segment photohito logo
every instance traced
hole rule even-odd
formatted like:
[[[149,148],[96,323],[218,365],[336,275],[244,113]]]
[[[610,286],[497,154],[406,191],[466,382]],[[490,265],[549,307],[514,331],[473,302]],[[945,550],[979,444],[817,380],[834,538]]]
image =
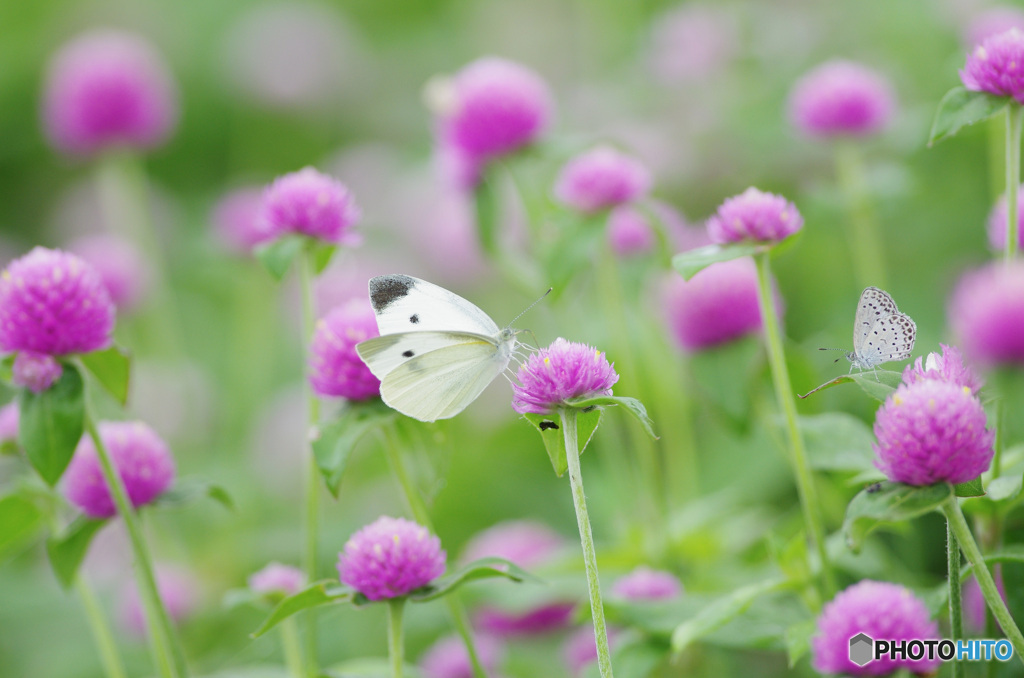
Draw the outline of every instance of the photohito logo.
[[[1013,648],[1009,641],[1004,639],[974,639],[954,641],[947,639],[876,640],[864,633],[858,633],[849,640],[849,660],[858,666],[862,667],[873,661],[885,658],[893,660],[932,660],[936,658],[946,661],[955,659],[962,661],[990,661],[994,659],[1003,662],[1010,660],[1013,655]]]

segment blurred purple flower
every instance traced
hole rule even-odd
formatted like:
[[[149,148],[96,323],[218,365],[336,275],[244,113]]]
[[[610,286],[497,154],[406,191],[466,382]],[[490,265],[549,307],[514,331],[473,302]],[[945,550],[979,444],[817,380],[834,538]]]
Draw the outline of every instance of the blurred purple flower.
[[[172,132],[178,117],[177,91],[170,72],[160,56],[150,43],[139,36],[114,30],[96,30],[81,35],[63,46],[49,63],[43,101],[43,120],[48,140],[58,151],[74,154],[88,154],[115,146],[124,145],[139,149],[151,148],[162,144]]]
[[[646,167],[636,159],[608,146],[601,146],[575,156],[564,165],[557,178],[554,190],[559,201],[581,212],[592,213],[627,203],[642,197],[651,189],[651,176]]]
[[[446,555],[437,537],[430,534],[426,528],[412,521],[384,516],[356,532],[347,542],[337,565],[341,581],[373,601],[403,596],[418,588],[428,585],[444,573]]]
[[[460,192],[472,192],[478,185],[482,177],[484,162],[480,157],[467,152],[460,148],[451,144],[441,143],[435,148],[434,159],[436,170],[440,177],[442,185]]]
[[[841,592],[825,606],[817,621],[817,633],[812,639],[812,662],[815,669],[826,674],[867,675],[887,675],[904,666],[914,673],[927,674],[938,668],[941,660],[879,659],[860,667],[849,659],[850,639],[862,632],[873,638],[894,640],[939,639],[938,627],[931,619],[926,605],[907,589],[895,584],[864,579]]]
[[[941,355],[933,352],[928,354],[927,358],[918,357],[913,364],[905,367],[902,379],[904,383],[911,384],[926,379],[935,379],[949,382],[959,386],[969,388],[972,394],[977,394],[983,384],[982,379],[964,364],[961,353],[956,347],[940,344],[942,351]]]
[[[623,205],[613,209],[609,214],[606,234],[609,244],[614,252],[621,257],[628,257],[648,253],[653,249],[656,243],[656,236],[646,215],[631,205]]]
[[[603,353],[585,344],[572,342],[559,337],[547,348],[533,352],[517,371],[517,383],[513,384],[514,395],[512,405],[514,410],[520,413],[531,413],[546,414],[573,398],[608,395],[619,377]]]
[[[12,383],[17,386],[24,387],[35,393],[39,393],[48,389],[60,378],[63,372],[63,366],[50,355],[22,351],[16,355],[12,368]]]
[[[461,559],[464,563],[488,557],[496,557],[506,559],[527,570],[551,561],[566,544],[566,540],[559,534],[541,522],[525,520],[516,520],[499,523],[475,535],[466,545]]]
[[[28,351],[53,355],[90,352],[110,346],[115,314],[114,306],[98,272],[79,257],[65,252],[37,247],[26,255],[12,262],[0,277],[0,349],[7,351]]]
[[[1005,249],[1007,240],[1007,212],[1006,197],[1004,192],[990,211],[987,223],[987,230],[989,242],[992,248],[1000,251]],[[1018,243],[1024,246],[1024,209],[1019,209],[1018,214]],[[1018,189],[1018,205],[1024,205],[1024,185]]]
[[[380,396],[380,382],[358,356],[355,349],[356,344],[379,335],[375,316],[368,299],[352,299],[346,304],[336,308],[318,321],[311,345],[309,360],[309,380],[315,392],[322,396],[342,397],[351,400],[365,400]]]
[[[986,629],[987,604],[976,578],[973,573],[964,584],[962,590],[963,621],[967,629],[979,634],[985,633]],[[1006,592],[1000,566],[996,565],[993,569],[992,575],[1001,597],[1006,603]]]
[[[736,56],[740,41],[735,18],[717,6],[688,3],[684,5],[674,7],[655,19],[652,30],[651,65],[655,74],[667,84],[710,79],[723,71]]]
[[[19,432],[19,410],[17,402],[12,402],[0,408],[0,447],[9,444],[17,444]]]
[[[158,565],[155,574],[158,593],[172,622],[179,625],[194,613],[198,605],[199,593],[199,586],[194,576],[181,568]],[[135,582],[125,582],[122,590],[121,619],[123,626],[135,636],[145,636],[148,627]]]
[[[111,421],[98,424],[100,436],[121,478],[133,507],[138,507],[150,503],[171,487],[175,478],[175,464],[170,449],[147,424],[136,421]],[[80,442],[64,475],[64,492],[69,502],[90,517],[103,518],[115,516],[117,510],[103,475],[95,447],[90,437],[86,436]]]
[[[99,274],[113,302],[120,312],[128,312],[138,307],[148,291],[150,280],[149,270],[139,250],[128,241],[113,235],[104,234],[79,237],[68,245],[68,250],[76,254],[92,266]]]
[[[973,47],[982,43],[988,38],[1014,28],[1024,31],[1024,11],[1017,7],[1009,6],[997,6],[985,10],[978,14],[968,23],[965,33],[965,40],[968,47]]]
[[[744,193],[726,199],[707,223],[708,232],[713,242],[721,244],[746,240],[761,241],[780,241],[800,230],[803,225],[803,218],[793,203],[787,201],[784,197],[750,187]]]
[[[891,121],[895,107],[893,88],[883,75],[867,67],[852,61],[835,60],[820,65],[799,79],[794,86],[789,99],[789,114],[792,125],[805,134],[818,137],[865,136],[879,132]]]
[[[422,656],[419,663],[424,678],[474,678],[473,668],[463,641],[459,636],[452,635],[439,639]],[[481,664],[490,675],[495,672],[502,659],[504,648],[498,640],[486,635],[475,635],[475,646]]]
[[[219,240],[233,252],[248,254],[257,246],[273,238],[269,225],[262,220],[262,187],[249,186],[233,190],[223,196],[213,208],[210,218]]]
[[[271,562],[259,571],[251,575],[248,580],[248,586],[252,591],[265,594],[277,593],[290,596],[301,590],[306,582],[306,575],[301,569],[276,562]]]
[[[760,332],[762,325],[761,314],[757,293],[757,273],[753,262],[749,257],[712,264],[687,281],[676,275],[671,275],[663,294],[663,308],[671,334],[682,349],[692,352],[714,347],[751,333]]]
[[[321,173],[310,166],[298,171],[280,176],[264,190],[261,218],[273,237],[294,233],[302,234],[331,243],[352,244],[351,228],[359,218],[360,211],[346,186],[335,178]]]
[[[578,676],[582,675],[587,666],[597,660],[598,656],[594,627],[589,624],[577,629],[565,642],[563,648],[563,657],[573,676]],[[620,631],[614,628],[607,628],[609,645],[612,649],[616,645]]]
[[[1003,363],[1024,364],[1024,263],[1017,262],[1007,265],[996,262],[962,276],[951,297],[948,309],[949,323],[965,355],[974,362],[983,365]]]
[[[629,574],[622,577],[613,584],[611,590],[612,595],[625,600],[638,602],[666,600],[679,597],[683,591],[682,585],[677,577],[671,573],[666,571],[655,570],[644,566],[639,566]]]
[[[967,58],[964,69],[960,71],[961,80],[968,90],[985,92],[993,95],[1013,97],[1018,103],[1024,103],[1024,69],[1020,68],[1020,64],[1024,63],[1024,32],[1016,28],[1012,28],[984,39]]]
[[[911,485],[928,485],[939,482],[961,483],[972,480],[988,469],[993,453],[994,432],[986,430],[986,417],[984,409],[969,387],[934,379],[923,379],[911,384],[904,384],[891,394],[877,413],[874,428],[877,439],[874,449],[878,459],[875,464],[890,480]]]

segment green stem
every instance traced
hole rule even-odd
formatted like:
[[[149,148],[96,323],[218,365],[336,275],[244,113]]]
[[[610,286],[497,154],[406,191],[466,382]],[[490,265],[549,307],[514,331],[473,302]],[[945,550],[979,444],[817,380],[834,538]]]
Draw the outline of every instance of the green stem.
[[[409,510],[416,521],[434,533],[436,532],[426,506],[404,462],[397,433],[392,426],[385,426],[382,430],[384,450],[393,473],[400,486]],[[472,666],[474,678],[488,678],[479,655],[466,611],[458,592],[443,597],[456,631],[463,641]]]
[[[79,575],[75,581],[75,587],[84,607],[87,619],[97,647],[107,678],[127,678],[112,633],[94,592],[90,585]]]
[[[404,648],[402,622],[403,609],[405,604],[405,597],[389,599],[387,606],[388,638],[389,657],[392,669],[392,678],[402,678],[404,662]]]
[[[824,532],[821,520],[821,507],[807,459],[804,443],[798,424],[796,405],[787,367],[771,281],[769,253],[765,252],[754,256],[758,274],[758,294],[769,360],[778,402],[784,413],[799,496],[806,526],[813,546],[817,553],[821,564],[822,580],[822,600],[830,600],[836,589],[833,573],[827,556]]]
[[[163,678],[185,678],[188,674],[181,651],[177,646],[175,634],[157,586],[151,557],[136,514],[120,475],[116,470],[91,414],[87,409],[84,419],[86,429],[95,446],[102,473],[128,534],[135,561],[136,578],[157,669]]]
[[[861,287],[873,286],[886,287],[886,273],[884,259],[885,249],[882,242],[876,217],[871,205],[862,156],[858,147],[852,143],[840,143],[836,148],[836,170],[837,180],[845,201],[850,223],[847,234],[858,281]]]
[[[947,525],[947,575],[949,591],[950,620],[951,640],[957,644],[964,636],[963,630],[960,574],[961,566],[961,558],[959,546],[951,526]],[[953,678],[964,678],[964,664],[954,657],[953,664]]]
[[[320,486],[320,474],[308,435],[305,443],[307,452],[305,486],[305,498],[304,525],[305,541],[303,563],[308,581],[317,581],[317,574]],[[307,246],[302,253],[298,261],[302,298],[303,341],[305,362],[301,373],[305,376],[305,365],[308,361],[308,355],[317,320],[313,286],[314,271],[311,251]],[[317,628],[315,610],[305,616],[305,651],[308,676],[318,676],[317,645]],[[308,413],[308,430],[312,430],[319,423],[320,411],[320,402],[313,391],[308,379],[304,379],[307,391]]]
[[[1020,163],[1022,120],[1024,120],[1024,107],[1016,104],[1011,104],[1006,113],[1006,185],[1007,223],[1007,241],[1004,255],[1006,262],[1012,262],[1015,258],[1019,247],[1018,194],[1020,183]]]
[[[561,414],[568,469],[583,553],[597,649],[599,670],[601,678],[609,678],[613,676],[608,638],[599,578],[595,548],[589,519],[580,467],[577,433],[577,414],[574,408],[566,407],[561,410]]]
[[[999,592],[961,510],[958,499],[952,496],[941,506],[949,527],[968,562],[972,565],[972,569],[987,604],[1014,648],[1014,653],[1023,664],[1024,662],[1024,637],[1012,617]]]
[[[294,619],[285,619],[280,626],[280,630],[282,646],[285,659],[289,672],[293,678],[302,678],[306,675],[303,663],[303,650],[297,626]]]

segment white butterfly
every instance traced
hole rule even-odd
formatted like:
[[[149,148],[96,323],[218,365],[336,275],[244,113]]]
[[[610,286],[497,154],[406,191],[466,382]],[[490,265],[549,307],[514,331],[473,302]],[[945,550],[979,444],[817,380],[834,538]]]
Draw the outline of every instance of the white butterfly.
[[[902,360],[910,356],[916,340],[916,324],[907,314],[899,312],[895,302],[887,292],[875,287],[867,287],[861,294],[856,312],[853,336],[853,352],[845,352],[845,356],[851,363],[851,372],[855,367],[861,370],[874,369],[879,365],[892,361]],[[840,349],[820,349],[824,350],[842,350]]]
[[[516,344],[516,331],[508,328],[500,329],[490,317],[475,305],[455,294],[434,284],[407,275],[391,274],[372,278],[369,282],[369,294],[381,336],[359,343],[356,347],[357,353],[381,383],[381,395],[384,402],[395,410],[419,420],[428,422],[453,417],[467,407],[508,366]]]

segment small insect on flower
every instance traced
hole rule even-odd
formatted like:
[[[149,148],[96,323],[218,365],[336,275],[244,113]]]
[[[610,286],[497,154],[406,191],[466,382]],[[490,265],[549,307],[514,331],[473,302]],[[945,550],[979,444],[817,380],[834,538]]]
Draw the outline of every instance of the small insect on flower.
[[[912,352],[916,337],[916,324],[907,314],[899,312],[895,302],[887,292],[875,287],[867,287],[861,294],[855,316],[852,352],[845,352],[845,356],[851,363],[850,373],[855,367],[862,371],[867,369],[876,370],[877,366],[888,362],[906,359]],[[845,350],[843,349],[822,348],[818,350]]]
[[[876,493],[882,490],[882,486],[881,482],[877,482],[867,486],[866,491],[868,493]]]

